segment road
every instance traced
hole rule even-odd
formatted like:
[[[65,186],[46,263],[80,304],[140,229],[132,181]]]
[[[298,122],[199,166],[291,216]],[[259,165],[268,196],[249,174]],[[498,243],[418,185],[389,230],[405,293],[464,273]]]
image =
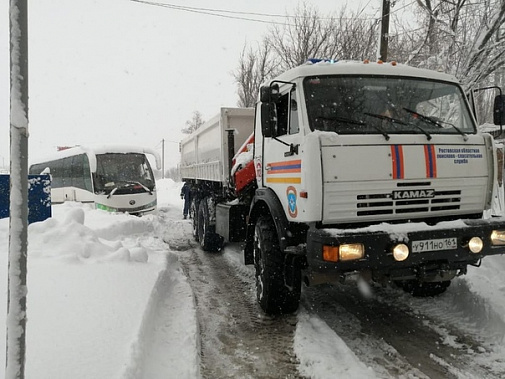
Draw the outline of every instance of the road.
[[[475,319],[475,313],[448,307],[443,298],[416,299],[396,288],[372,286],[352,280],[346,284],[303,287],[301,309],[312,317],[317,317],[325,322],[346,344],[367,367],[371,368],[378,378],[505,378],[505,357],[493,357],[492,330],[488,330]],[[253,267],[242,265],[240,245],[228,245],[221,253],[206,253],[193,241],[188,227],[188,237],[177,246],[177,254],[190,283],[196,300],[201,342],[201,373],[204,378],[303,378],[298,371],[298,359],[294,352],[293,342],[298,320],[297,314],[274,317],[265,316],[256,304]],[[479,306],[479,298],[474,298],[464,284],[454,284],[450,291],[460,291],[462,296],[469,296],[466,300]]]

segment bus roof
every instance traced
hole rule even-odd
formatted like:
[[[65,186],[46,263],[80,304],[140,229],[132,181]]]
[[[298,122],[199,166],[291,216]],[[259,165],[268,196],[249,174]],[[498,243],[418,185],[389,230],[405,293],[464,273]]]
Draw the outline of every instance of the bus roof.
[[[126,153],[149,154],[154,156],[156,163],[157,170],[161,169],[161,159],[159,154],[155,149],[131,145],[119,145],[115,144],[113,145],[80,145],[64,149],[47,156],[42,159],[36,159],[30,164],[39,164],[82,154],[87,154],[90,159],[90,163],[95,161],[94,157],[99,154],[114,153],[121,153],[126,154]]]

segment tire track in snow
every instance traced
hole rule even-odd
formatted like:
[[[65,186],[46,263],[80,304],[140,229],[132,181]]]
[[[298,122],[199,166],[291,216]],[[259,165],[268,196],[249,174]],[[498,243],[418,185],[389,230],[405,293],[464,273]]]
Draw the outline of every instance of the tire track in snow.
[[[296,316],[269,317],[264,315],[256,303],[254,284],[240,273],[236,274],[236,268],[221,254],[206,253],[197,248],[179,255],[185,271],[188,276],[196,298],[201,341],[202,377],[207,378],[300,378],[297,368],[297,362],[293,349],[293,341],[296,324]]]
[[[303,298],[305,307],[325,321],[366,364],[374,368],[378,376],[384,378],[404,376],[436,378],[501,378],[505,372],[496,373],[485,364],[480,364],[479,354],[487,352],[471,334],[438,320],[432,320],[429,315],[413,309],[401,299],[408,295],[389,289],[374,288],[375,296],[371,298],[365,298],[354,283],[335,286],[324,286],[317,288],[306,288]],[[448,330],[457,340],[466,342],[459,344],[446,342],[447,334],[444,330]],[[429,303],[434,299],[416,299]]]

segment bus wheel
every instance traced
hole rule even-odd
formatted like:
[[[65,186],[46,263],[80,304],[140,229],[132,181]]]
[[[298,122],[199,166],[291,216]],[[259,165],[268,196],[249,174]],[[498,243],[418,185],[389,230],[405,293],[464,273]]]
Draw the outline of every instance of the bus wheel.
[[[198,209],[197,226],[197,230],[198,240],[203,250],[208,251],[221,251],[223,244],[223,238],[215,233],[215,226],[210,224],[210,215],[208,202],[209,198],[205,198],[200,201]]]
[[[416,297],[432,297],[437,296],[445,292],[449,286],[451,282],[450,280],[438,282],[424,282],[417,280],[405,280],[405,281],[396,282],[404,291],[409,293]]]
[[[298,309],[301,291],[301,272],[296,273],[293,285],[289,287],[285,284],[284,271],[284,255],[280,250],[278,239],[274,223],[270,217],[260,216],[256,223],[254,237],[254,257],[257,297],[259,303],[264,312],[271,315],[290,313],[294,312]]]

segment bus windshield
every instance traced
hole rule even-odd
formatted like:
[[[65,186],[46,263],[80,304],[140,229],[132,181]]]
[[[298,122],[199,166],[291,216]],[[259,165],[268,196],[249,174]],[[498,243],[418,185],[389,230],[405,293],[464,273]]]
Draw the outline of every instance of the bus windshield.
[[[144,154],[128,153],[109,153],[105,154],[96,154],[97,164],[97,169],[94,177],[95,193],[109,193],[112,191],[117,194],[133,193],[151,191],[154,189],[155,183],[154,177],[148,159]]]
[[[386,137],[390,134],[424,134],[430,138],[432,134],[459,134],[463,135],[475,133],[475,127],[460,87],[452,83],[416,78],[371,76],[323,76],[305,78],[304,87],[308,118],[311,130],[332,131],[341,134],[382,134]]]

